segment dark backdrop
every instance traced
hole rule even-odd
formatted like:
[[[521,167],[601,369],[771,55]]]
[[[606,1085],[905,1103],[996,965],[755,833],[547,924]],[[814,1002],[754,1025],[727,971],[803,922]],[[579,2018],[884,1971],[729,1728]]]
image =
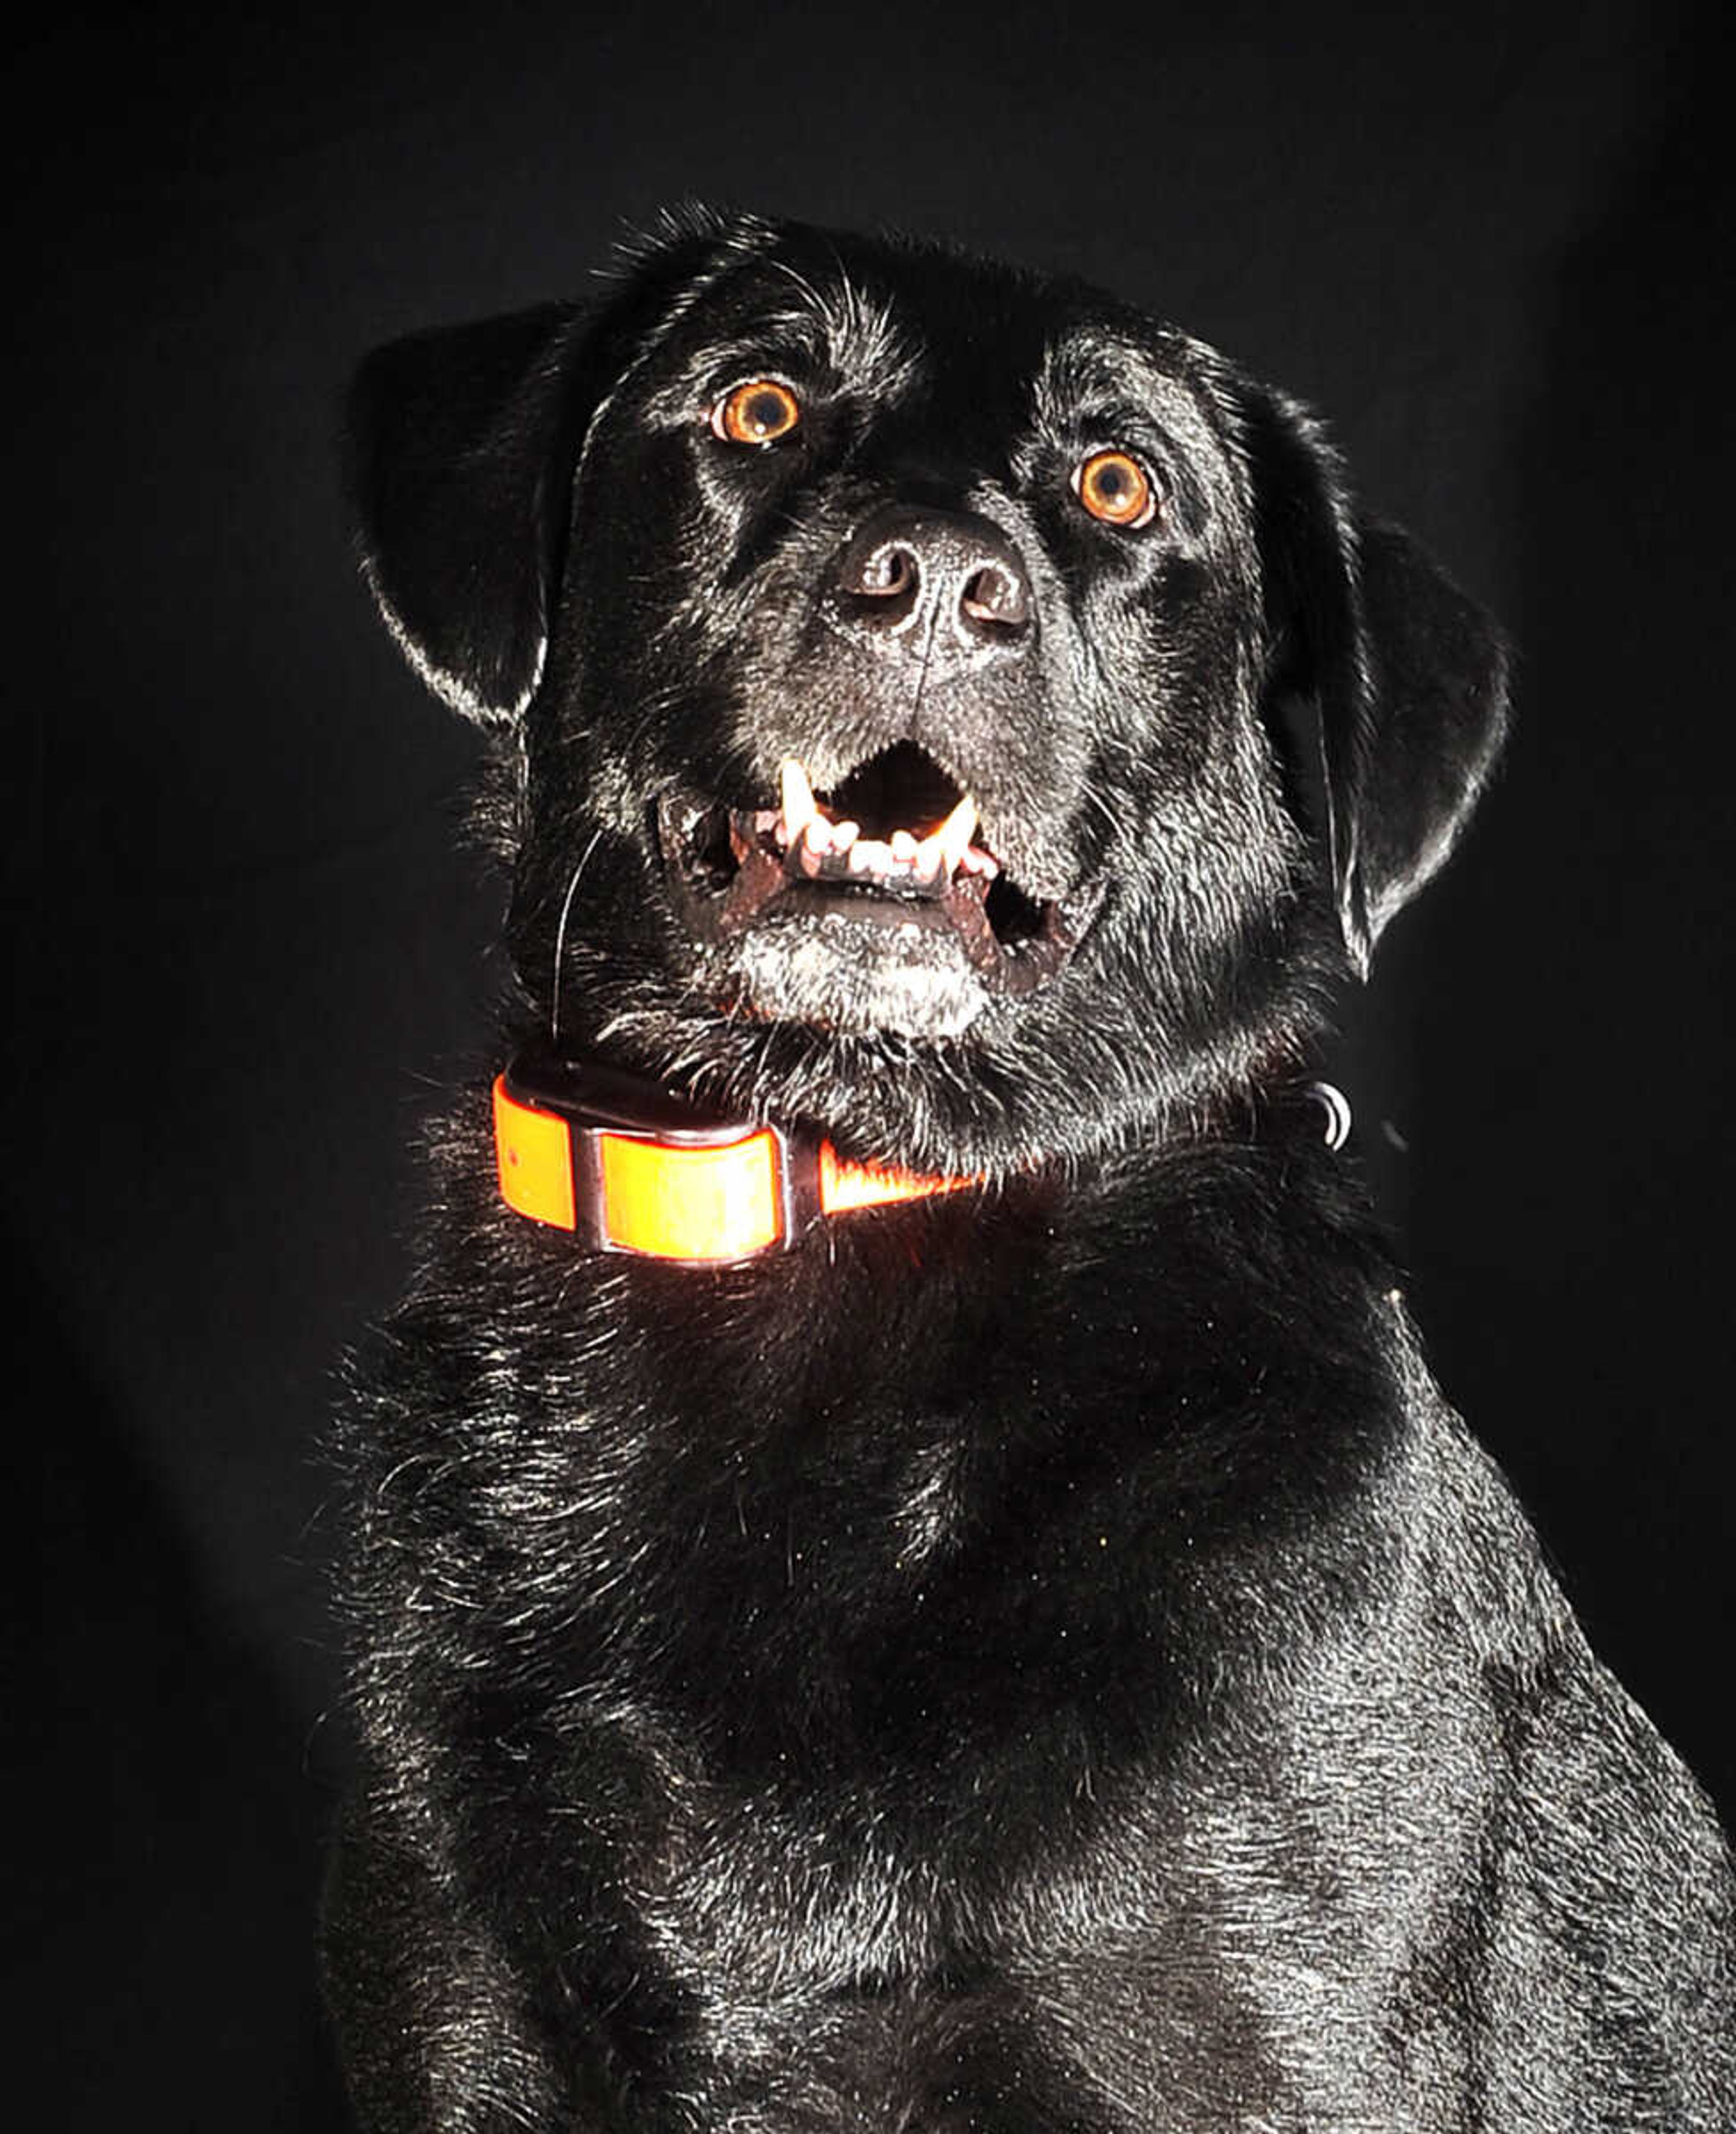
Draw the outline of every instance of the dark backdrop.
[[[341,1760],[316,1444],[339,1362],[404,1277],[409,1132],[442,1079],[479,1044],[498,897],[453,836],[473,740],[400,670],[354,578],[335,480],[336,408],[355,357],[400,331],[579,291],[624,225],[689,193],[822,220],[895,222],[1099,279],[1216,340],[1327,410],[1371,500],[1415,529],[1506,619],[1522,648],[1516,746],[1458,864],[1390,936],[1343,1065],[1444,1383],[1514,1475],[1601,1647],[1731,1811],[1732,1462],[1725,1430],[1732,1137],[1724,1094],[1730,741],[1729,171],[1715,19],[1661,7],[1350,11],[1009,7],[854,10],[853,23],[778,5],[541,10],[499,3],[341,23],[159,8],[122,30],[72,22],[14,51],[12,616],[7,631],[6,1241],[17,1328],[7,1435],[11,1724],[29,1779],[12,1946],[64,2124],[328,2128],[341,2124],[309,1956],[318,1847]]]

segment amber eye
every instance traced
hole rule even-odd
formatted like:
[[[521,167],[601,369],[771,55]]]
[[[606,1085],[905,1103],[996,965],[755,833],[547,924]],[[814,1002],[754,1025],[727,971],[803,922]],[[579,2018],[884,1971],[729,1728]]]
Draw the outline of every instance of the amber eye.
[[[1154,483],[1139,462],[1125,451],[1111,449],[1095,452],[1080,465],[1074,477],[1074,488],[1085,510],[1101,522],[1121,529],[1135,529],[1148,524],[1156,513],[1158,500]]]
[[[733,389],[713,407],[710,420],[716,436],[729,442],[762,446],[779,441],[794,432],[800,421],[800,407],[791,390],[776,380],[763,379],[748,381]]]

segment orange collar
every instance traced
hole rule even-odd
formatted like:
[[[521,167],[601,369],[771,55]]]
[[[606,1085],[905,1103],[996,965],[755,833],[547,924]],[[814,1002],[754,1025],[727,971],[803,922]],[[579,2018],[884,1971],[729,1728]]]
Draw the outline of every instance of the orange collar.
[[[507,1205],[527,1217],[572,1232],[593,1248],[695,1265],[728,1264],[793,1246],[815,1221],[848,1209],[948,1193],[981,1183],[979,1178],[931,1176],[844,1161],[823,1138],[711,1118],[648,1082],[598,1064],[523,1054],[493,1084],[493,1112],[500,1188]]]

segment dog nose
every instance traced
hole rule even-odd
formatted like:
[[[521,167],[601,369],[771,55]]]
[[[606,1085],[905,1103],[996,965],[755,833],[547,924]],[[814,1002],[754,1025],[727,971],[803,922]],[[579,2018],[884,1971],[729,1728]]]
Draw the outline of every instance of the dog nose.
[[[834,584],[840,610],[852,625],[875,636],[913,634],[926,641],[931,630],[950,631],[964,648],[1013,647],[1029,632],[1032,606],[1030,580],[1016,548],[998,527],[974,514],[896,506],[875,514],[857,529],[838,560]]]

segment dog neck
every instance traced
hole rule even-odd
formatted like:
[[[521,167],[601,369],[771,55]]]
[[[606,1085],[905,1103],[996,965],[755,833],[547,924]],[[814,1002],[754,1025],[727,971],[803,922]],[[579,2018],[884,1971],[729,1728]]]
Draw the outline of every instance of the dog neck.
[[[694,1266],[728,1265],[793,1248],[817,1222],[852,1209],[945,1195],[981,1185],[980,1177],[934,1176],[846,1160],[820,1135],[721,1118],[672,1095],[655,1081],[591,1060],[525,1052],[494,1082],[492,1116],[501,1197],[520,1214],[572,1234],[592,1248]]]
[[[569,1233],[590,1248],[696,1267],[728,1265],[794,1248],[816,1224],[852,1210],[957,1193],[983,1186],[982,1176],[936,1175],[845,1160],[821,1134],[725,1118],[673,1094],[655,1080],[592,1060],[533,1050],[520,1054],[493,1084],[494,1133],[500,1192],[507,1205],[526,1218]],[[1324,1121],[1323,1140],[1332,1151],[1344,1147],[1352,1125],[1349,1103],[1333,1085],[1315,1081],[1298,1093]]]

